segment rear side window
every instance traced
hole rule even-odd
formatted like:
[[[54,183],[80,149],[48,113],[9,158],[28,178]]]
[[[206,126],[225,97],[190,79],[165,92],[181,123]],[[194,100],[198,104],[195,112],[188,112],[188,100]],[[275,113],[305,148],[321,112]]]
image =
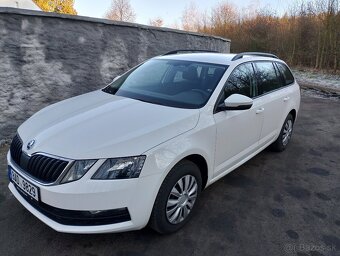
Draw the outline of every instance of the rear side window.
[[[255,63],[256,67],[256,76],[258,83],[259,96],[260,95],[261,95],[277,89],[281,87],[282,86],[282,82],[272,62],[267,62],[263,61],[265,62],[257,62]]]
[[[285,65],[281,63],[276,63],[277,66],[284,79],[285,85],[288,85],[294,83],[294,78],[291,72],[286,65]]]
[[[256,94],[255,90],[256,86],[253,66],[252,65],[251,63],[244,63],[246,64],[242,64],[235,68],[229,77],[226,83],[224,90],[225,97],[223,98],[225,99],[231,95],[236,93],[250,97],[252,97],[256,96]]]

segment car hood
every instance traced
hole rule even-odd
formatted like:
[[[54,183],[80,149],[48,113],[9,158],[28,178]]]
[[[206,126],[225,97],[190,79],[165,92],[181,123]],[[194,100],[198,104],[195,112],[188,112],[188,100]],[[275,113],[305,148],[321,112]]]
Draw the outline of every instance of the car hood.
[[[18,132],[23,142],[23,151],[29,154],[40,152],[72,159],[93,159],[139,155],[150,149],[195,127],[199,117],[199,109],[183,109],[163,106],[139,101],[133,99],[116,96],[99,91],[95,91],[60,102],[49,106],[36,113],[19,127]],[[33,147],[27,151],[27,145],[32,139],[36,140]]]

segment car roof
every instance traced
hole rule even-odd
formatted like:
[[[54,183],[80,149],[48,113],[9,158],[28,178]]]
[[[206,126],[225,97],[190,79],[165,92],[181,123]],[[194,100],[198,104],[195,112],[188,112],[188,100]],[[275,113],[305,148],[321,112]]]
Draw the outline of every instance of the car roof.
[[[190,53],[174,54],[158,56],[153,59],[181,60],[186,61],[191,61],[207,63],[211,63],[223,65],[228,65],[228,66],[234,63],[239,63],[251,60],[259,60],[282,61],[280,60],[275,58],[267,57],[256,56],[246,55],[244,57],[237,60],[231,60],[238,54],[224,53],[212,53],[208,52],[206,53]]]

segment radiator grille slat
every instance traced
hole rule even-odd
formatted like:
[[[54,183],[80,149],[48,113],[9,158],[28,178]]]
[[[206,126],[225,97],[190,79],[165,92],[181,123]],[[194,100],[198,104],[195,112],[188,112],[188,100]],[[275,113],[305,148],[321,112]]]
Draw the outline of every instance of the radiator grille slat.
[[[32,171],[30,173],[36,177],[40,176],[39,175],[38,171],[41,169],[37,168],[40,162],[40,158],[42,158],[42,156],[32,156],[29,161],[29,164],[27,165],[32,166],[28,169],[28,168],[26,169]]]
[[[58,159],[43,155],[34,155],[29,158],[28,162],[26,161],[21,161],[21,159],[24,155],[26,160],[28,156],[22,152],[22,148],[23,144],[19,136],[17,134],[13,139],[10,148],[10,152],[12,160],[19,166],[20,166],[22,170],[39,181],[45,183],[51,183],[56,181],[66,167],[69,162],[64,160]]]
[[[56,167],[56,171],[53,173],[52,174],[52,180],[56,180],[59,176],[58,173],[62,173],[63,169],[64,170],[66,166],[63,165],[65,164],[60,164]]]
[[[47,158],[43,159],[45,158],[40,157],[38,158],[34,161],[33,160],[30,162],[36,162],[35,168],[34,166],[33,168],[33,164],[31,168],[27,168],[30,170],[32,170],[32,172],[35,176],[39,176],[39,171],[45,168],[45,167],[49,162],[50,160]]]
[[[48,180],[46,179],[51,179],[51,176],[48,176],[49,171],[52,170],[53,167],[55,162],[59,161],[55,159],[51,161],[49,161],[49,163],[42,169],[41,167],[42,172],[41,170],[41,175],[42,179]]]
[[[22,143],[20,138],[17,134],[13,139],[10,147],[10,151],[12,159],[17,163],[19,164],[22,151]]]
[[[52,179],[52,173],[55,172],[56,172],[57,168],[58,164],[59,166],[58,160],[54,160],[56,161],[52,161],[52,165],[51,166],[44,174],[44,178],[50,177],[48,178]]]

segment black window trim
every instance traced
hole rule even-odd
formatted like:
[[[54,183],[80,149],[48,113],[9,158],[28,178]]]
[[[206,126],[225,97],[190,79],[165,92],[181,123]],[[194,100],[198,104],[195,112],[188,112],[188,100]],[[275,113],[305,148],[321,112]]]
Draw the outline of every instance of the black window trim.
[[[255,74],[255,76],[257,71],[256,69],[256,65],[254,65],[258,62],[271,62],[273,65],[276,72],[277,72],[276,69],[279,71],[280,75],[280,80],[282,75],[283,76],[276,63],[279,63],[287,67],[291,74],[292,74],[293,78],[294,79],[292,83],[283,85],[283,86],[265,93],[263,94],[252,97],[250,97],[254,100],[260,98],[269,94],[293,85],[296,81],[294,76],[289,67],[284,63],[279,61],[271,60],[251,60],[249,61],[243,62],[236,66],[230,73],[226,81],[227,82],[230,76],[236,68],[243,64],[247,63],[251,63]],[[216,113],[222,112],[222,110],[218,110],[218,104],[222,96],[225,85],[226,84],[224,84],[221,91],[220,92],[215,103],[213,111],[213,114],[218,114]],[[258,82],[256,78],[256,87],[258,87]],[[282,77],[283,81],[285,81],[284,77]]]

